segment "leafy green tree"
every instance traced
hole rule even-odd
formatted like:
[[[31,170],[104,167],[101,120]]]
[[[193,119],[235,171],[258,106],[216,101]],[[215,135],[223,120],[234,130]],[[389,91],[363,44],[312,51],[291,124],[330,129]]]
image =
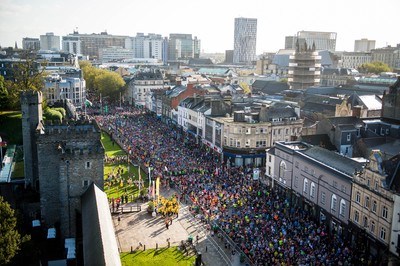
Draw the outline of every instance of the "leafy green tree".
[[[19,101],[21,91],[39,91],[43,89],[44,85],[44,68],[41,69],[39,63],[33,59],[28,57],[26,59],[13,63],[13,67],[10,71],[14,80],[9,80],[5,81],[4,85],[7,91],[8,95],[8,103],[10,108],[15,109],[19,109],[20,105]]]
[[[52,108],[52,109],[57,111],[61,113],[62,115],[63,120],[66,116],[66,110],[64,108],[60,107],[55,107],[57,108]]]
[[[111,72],[107,71],[105,72],[104,72],[100,75],[96,76],[95,81],[96,86],[98,90],[98,93],[100,93],[104,96],[109,96],[111,101],[117,101],[119,98],[120,93],[122,93],[122,89],[124,88],[125,84],[125,82],[121,76],[114,72]]]
[[[359,72],[364,73],[370,73],[379,74],[383,72],[391,72],[392,70],[388,65],[380,61],[374,61],[374,62],[362,64],[358,69]]]
[[[61,112],[55,109],[49,107],[44,110],[43,115],[46,121],[47,120],[56,121],[61,122],[63,118],[63,116]]]
[[[6,88],[5,89],[4,78],[3,76],[0,76],[0,110],[7,110],[5,109],[9,108],[8,103],[8,92]]]
[[[103,97],[109,96],[111,101],[115,101],[119,99],[119,93],[124,91],[125,82],[121,76],[114,72],[109,71],[104,69],[100,69],[93,67],[89,62],[85,61],[80,62],[80,66],[83,72],[86,81],[86,85],[88,92],[92,93],[98,97],[101,93]]]
[[[18,252],[20,250],[20,246],[22,242],[21,236],[16,228],[17,220],[15,216],[14,211],[7,202],[4,201],[3,197],[0,197],[0,265],[4,265],[9,263],[12,259]]]

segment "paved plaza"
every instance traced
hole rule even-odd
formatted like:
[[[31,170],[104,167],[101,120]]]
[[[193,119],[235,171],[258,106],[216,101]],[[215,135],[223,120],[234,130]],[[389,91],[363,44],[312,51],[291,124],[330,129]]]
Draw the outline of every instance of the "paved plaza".
[[[240,265],[238,254],[232,255],[231,252],[223,247],[223,243],[215,236],[211,236],[203,223],[189,212],[189,207],[182,202],[178,217],[174,219],[167,230],[164,218],[159,214],[154,218],[147,210],[148,202],[142,202],[138,203],[130,203],[124,204],[124,208],[139,205],[141,206],[141,212],[126,213],[119,215],[112,215],[117,240],[120,252],[128,252],[138,250],[159,248],[163,248],[168,246],[167,238],[172,246],[179,246],[182,240],[186,241],[190,235],[193,237],[196,248],[196,250],[202,254],[202,260],[205,265]],[[161,191],[161,194],[166,197],[170,197],[174,191]],[[193,251],[188,255],[195,255]],[[198,236],[198,243],[196,240]]]

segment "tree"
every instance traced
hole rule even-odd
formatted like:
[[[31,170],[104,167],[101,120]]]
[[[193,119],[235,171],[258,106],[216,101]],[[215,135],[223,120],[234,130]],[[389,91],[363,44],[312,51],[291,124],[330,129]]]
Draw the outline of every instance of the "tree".
[[[48,120],[61,122],[63,118],[63,115],[61,111],[55,108],[50,108],[48,107],[44,110],[43,115],[45,118],[45,120]]]
[[[98,97],[101,93],[103,97],[109,97],[111,101],[115,101],[119,99],[119,94],[123,93],[125,82],[121,76],[114,72],[109,71],[104,69],[100,69],[93,67],[88,61],[80,62],[80,66],[83,72],[87,87],[88,92],[92,93]]]
[[[383,72],[391,72],[392,70],[388,65],[380,61],[373,61],[375,62],[367,63],[363,64],[358,68],[359,72],[364,73],[370,73],[379,74]]]
[[[109,96],[111,101],[115,101],[119,99],[119,96],[125,84],[125,81],[116,73],[107,71],[103,73],[102,74],[95,77],[95,82],[98,93],[100,93],[104,96]]]
[[[12,259],[18,252],[20,250],[20,246],[22,242],[20,233],[16,230],[17,220],[13,210],[8,203],[3,200],[3,197],[0,197],[0,266],[9,263]]]
[[[40,69],[40,64],[32,58],[26,57],[27,58],[16,62],[12,64],[12,68],[9,70],[12,76],[12,80],[5,81],[4,85],[7,91],[8,95],[8,100],[9,108],[15,109],[19,109],[20,105],[19,101],[21,91],[39,91],[43,89],[44,85],[44,68]]]
[[[9,108],[8,103],[8,92],[6,88],[5,87],[4,81],[4,77],[0,75],[0,110],[7,110],[5,109]]]

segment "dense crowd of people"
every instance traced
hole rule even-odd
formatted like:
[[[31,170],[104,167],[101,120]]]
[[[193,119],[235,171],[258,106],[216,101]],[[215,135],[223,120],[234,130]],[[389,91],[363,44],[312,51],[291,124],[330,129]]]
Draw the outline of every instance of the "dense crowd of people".
[[[178,129],[167,125],[154,116],[133,108],[127,108],[124,114],[113,113],[105,116],[97,116],[96,120],[129,155],[129,159],[143,166],[152,168],[152,175],[161,177],[162,182],[165,186],[174,185],[180,192],[180,198],[190,197],[193,204],[192,209],[216,230],[223,230],[239,247],[247,256],[254,265],[360,265],[368,262],[358,252],[350,249],[349,245],[334,232],[333,234],[323,225],[311,220],[307,212],[301,209],[291,206],[286,199],[257,180],[252,180],[252,166],[231,166],[221,161],[221,156],[215,153],[206,146],[197,144],[194,138]]]

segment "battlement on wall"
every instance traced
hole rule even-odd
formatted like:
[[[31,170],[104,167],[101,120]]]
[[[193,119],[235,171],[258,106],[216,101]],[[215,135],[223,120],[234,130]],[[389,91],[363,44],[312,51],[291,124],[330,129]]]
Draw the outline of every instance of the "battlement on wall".
[[[54,138],[55,141],[62,139],[75,139],[77,138],[82,140],[87,139],[93,140],[100,139],[100,128],[95,120],[78,120],[76,121],[64,121],[60,123],[59,121],[46,121],[44,127],[44,132],[37,132],[38,137],[45,135],[47,139]]]

